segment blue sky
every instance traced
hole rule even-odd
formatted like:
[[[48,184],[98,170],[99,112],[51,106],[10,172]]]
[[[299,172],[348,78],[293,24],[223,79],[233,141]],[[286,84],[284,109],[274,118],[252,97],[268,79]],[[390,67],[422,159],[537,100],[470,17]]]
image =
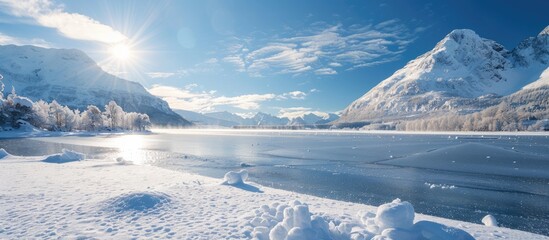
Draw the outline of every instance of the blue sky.
[[[121,77],[142,83],[150,92],[167,100],[172,108],[206,112],[226,110],[242,114],[251,114],[260,111],[282,116],[292,116],[308,112],[334,112],[339,111],[414,58],[429,50],[451,30],[459,28],[471,28],[483,37],[495,40],[510,49],[526,37],[535,35],[549,24],[549,1],[538,0],[512,1],[480,1],[476,0],[454,1],[257,1],[250,0],[242,1],[108,1],[0,0],[0,44],[30,44],[48,47],[82,49],[106,70]],[[129,46],[129,58],[114,57],[111,50],[114,45]]]

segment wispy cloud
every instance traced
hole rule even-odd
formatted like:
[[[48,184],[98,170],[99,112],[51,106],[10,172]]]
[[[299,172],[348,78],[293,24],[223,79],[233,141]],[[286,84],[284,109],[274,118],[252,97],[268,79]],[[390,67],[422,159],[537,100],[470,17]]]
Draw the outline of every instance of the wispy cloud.
[[[69,38],[83,40],[96,41],[106,43],[114,43],[126,40],[126,36],[110,27],[82,14],[74,13],[69,13],[65,11],[63,6],[55,4],[49,0],[0,0],[0,6],[4,7],[4,11],[16,17],[30,18],[37,24],[46,27],[55,29],[63,35]]]
[[[219,60],[216,58],[210,58],[206,60],[198,63],[186,68],[181,68],[181,69],[169,72],[160,72],[162,71],[155,72],[151,72],[145,73],[151,78],[157,79],[166,78],[177,77],[179,78],[199,73],[204,73],[214,71],[219,68]]]
[[[321,68],[316,70],[315,69],[315,74],[320,75],[334,75],[338,73],[333,69],[331,68]]]
[[[398,19],[391,19],[377,24],[363,25],[357,24],[347,27],[340,24],[328,26],[322,23],[314,24],[310,28],[315,29],[308,33],[292,33],[298,36],[267,38],[247,38],[241,39],[235,38],[227,50],[229,54],[223,57],[223,61],[232,65],[236,71],[245,72],[252,76],[262,76],[270,74],[299,74],[310,72],[319,75],[333,75],[338,73],[337,68],[348,70],[375,65],[396,60],[415,39],[414,34],[418,28],[410,29]]]
[[[52,44],[48,42],[43,39],[35,38],[31,39],[19,38],[11,36],[6,35],[2,33],[0,33],[0,45],[8,45],[10,44],[22,46],[20,45],[31,45],[41,47],[48,48],[52,47]]]
[[[245,110],[258,110],[263,102],[278,99],[294,99],[299,100],[304,99],[307,94],[300,91],[294,91],[277,95],[272,93],[262,94],[248,94],[230,97],[224,96],[218,96],[216,91],[193,91],[198,85],[194,84],[190,84],[182,88],[178,88],[169,86],[157,85],[153,85],[148,91],[152,94],[161,98],[168,102],[171,108],[177,109],[181,109],[199,112],[210,112],[215,111],[215,107],[222,106],[228,106]]]

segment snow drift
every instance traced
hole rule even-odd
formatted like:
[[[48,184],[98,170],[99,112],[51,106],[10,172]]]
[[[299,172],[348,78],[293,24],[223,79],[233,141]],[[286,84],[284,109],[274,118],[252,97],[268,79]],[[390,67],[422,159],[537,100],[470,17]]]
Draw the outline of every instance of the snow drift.
[[[10,156],[10,155],[5,149],[1,148],[0,149],[0,159],[2,159],[6,157]]]
[[[54,163],[64,163],[83,160],[87,157],[86,156],[85,154],[70,150],[66,149],[63,149],[61,153],[48,156],[43,160],[43,162]]]
[[[134,211],[143,212],[152,211],[160,207],[165,204],[167,204],[172,201],[169,196],[165,194],[161,193],[151,192],[133,192],[135,193],[130,193],[119,196],[107,201],[107,208],[114,211],[118,213],[121,212]]]

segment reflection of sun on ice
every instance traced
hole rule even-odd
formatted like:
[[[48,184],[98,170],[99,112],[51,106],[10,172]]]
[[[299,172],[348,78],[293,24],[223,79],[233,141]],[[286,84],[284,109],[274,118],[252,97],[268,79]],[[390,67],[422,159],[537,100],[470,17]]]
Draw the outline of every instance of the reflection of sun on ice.
[[[121,156],[116,160],[120,163],[131,163],[140,165],[146,163],[145,155],[142,149],[143,145],[143,140],[141,136],[137,135],[128,135],[117,138],[115,142],[116,146],[119,150]]]
[[[132,55],[131,47],[128,45],[123,43],[119,43],[111,47],[110,51],[113,57],[114,58],[120,61],[124,61],[129,60],[131,59]]]

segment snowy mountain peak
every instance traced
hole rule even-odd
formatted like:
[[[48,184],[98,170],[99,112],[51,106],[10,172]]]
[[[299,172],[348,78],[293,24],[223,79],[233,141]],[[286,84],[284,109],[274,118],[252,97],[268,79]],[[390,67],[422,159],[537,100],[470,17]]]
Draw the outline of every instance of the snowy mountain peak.
[[[431,50],[411,61],[350,105],[344,111],[339,122],[360,122],[383,119],[400,119],[457,110],[464,111],[474,111],[484,104],[491,104],[494,97],[507,95],[517,91],[526,85],[536,80],[547,67],[549,60],[549,35],[545,34],[528,38],[511,51],[506,50],[502,45],[492,40],[482,38],[472,30],[466,29],[456,29],[447,35]]]
[[[549,35],[549,25],[543,29],[538,35],[539,36],[545,35],[545,36]]]
[[[461,43],[465,41],[476,40],[481,40],[480,36],[473,31],[474,30],[466,29],[455,29],[448,34],[443,41],[447,39],[450,39],[458,43]]]

